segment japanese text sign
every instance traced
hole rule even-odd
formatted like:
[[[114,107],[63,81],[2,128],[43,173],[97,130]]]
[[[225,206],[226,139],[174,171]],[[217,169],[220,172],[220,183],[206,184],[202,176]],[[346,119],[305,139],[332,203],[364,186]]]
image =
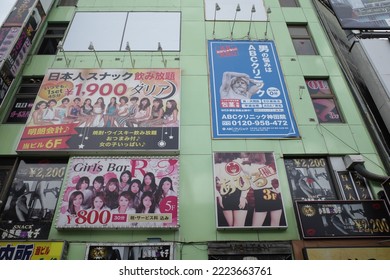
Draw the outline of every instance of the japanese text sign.
[[[291,108],[286,87],[276,51],[275,44],[271,41],[208,41],[211,102],[213,138],[295,138],[299,136]]]
[[[115,158],[109,157],[73,157],[70,162],[68,169],[68,177],[66,182],[57,222],[57,228],[174,228],[178,227],[178,201],[179,179],[179,160],[175,157],[145,157],[141,158],[135,157],[131,158],[119,157]]]
[[[157,151],[176,151],[179,147],[179,121],[180,69],[50,69],[45,76],[36,99],[17,149],[18,152],[49,151],[111,151],[121,151],[125,150],[138,151],[152,150]]]

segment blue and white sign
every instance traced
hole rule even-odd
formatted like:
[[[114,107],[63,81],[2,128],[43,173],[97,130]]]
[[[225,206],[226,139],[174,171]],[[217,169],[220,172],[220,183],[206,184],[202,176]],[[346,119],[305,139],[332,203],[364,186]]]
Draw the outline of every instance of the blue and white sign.
[[[298,138],[299,134],[293,115],[277,54],[273,41],[230,41],[210,40],[208,44],[210,75],[210,84],[212,108],[212,122],[213,138]]]

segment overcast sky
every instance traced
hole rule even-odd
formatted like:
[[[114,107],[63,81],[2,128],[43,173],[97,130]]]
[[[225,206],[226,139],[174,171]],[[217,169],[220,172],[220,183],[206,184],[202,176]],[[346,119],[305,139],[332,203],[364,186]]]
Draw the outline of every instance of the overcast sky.
[[[0,0],[0,26],[1,26],[11,10],[17,1],[18,0]]]

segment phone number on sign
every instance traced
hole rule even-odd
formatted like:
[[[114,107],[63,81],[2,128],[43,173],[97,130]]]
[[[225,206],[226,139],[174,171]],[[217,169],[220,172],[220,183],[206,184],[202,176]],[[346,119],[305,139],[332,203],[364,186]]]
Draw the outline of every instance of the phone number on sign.
[[[286,126],[288,125],[287,121],[283,120],[273,121],[266,121],[260,120],[262,121],[255,120],[257,121],[245,120],[233,120],[231,121],[222,121],[222,125],[227,126]]]

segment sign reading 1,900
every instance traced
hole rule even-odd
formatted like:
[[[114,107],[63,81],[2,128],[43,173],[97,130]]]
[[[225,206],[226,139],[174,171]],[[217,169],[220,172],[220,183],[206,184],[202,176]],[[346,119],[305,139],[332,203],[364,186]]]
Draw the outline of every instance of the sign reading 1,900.
[[[83,88],[83,84],[79,84],[75,85],[76,90],[75,95],[79,96],[83,96],[86,92],[89,96],[95,95],[93,94],[98,93],[102,96],[108,96],[112,94],[112,93],[117,96],[121,96],[125,94],[127,91],[127,85],[124,83],[119,83],[115,85],[113,85],[110,83],[105,83],[100,85],[96,83],[91,83],[86,85],[85,90],[84,92]]]
[[[62,178],[64,177],[66,168],[64,167],[44,167],[46,168],[41,167],[35,168],[36,167],[31,167],[29,168],[28,177],[33,178]]]

